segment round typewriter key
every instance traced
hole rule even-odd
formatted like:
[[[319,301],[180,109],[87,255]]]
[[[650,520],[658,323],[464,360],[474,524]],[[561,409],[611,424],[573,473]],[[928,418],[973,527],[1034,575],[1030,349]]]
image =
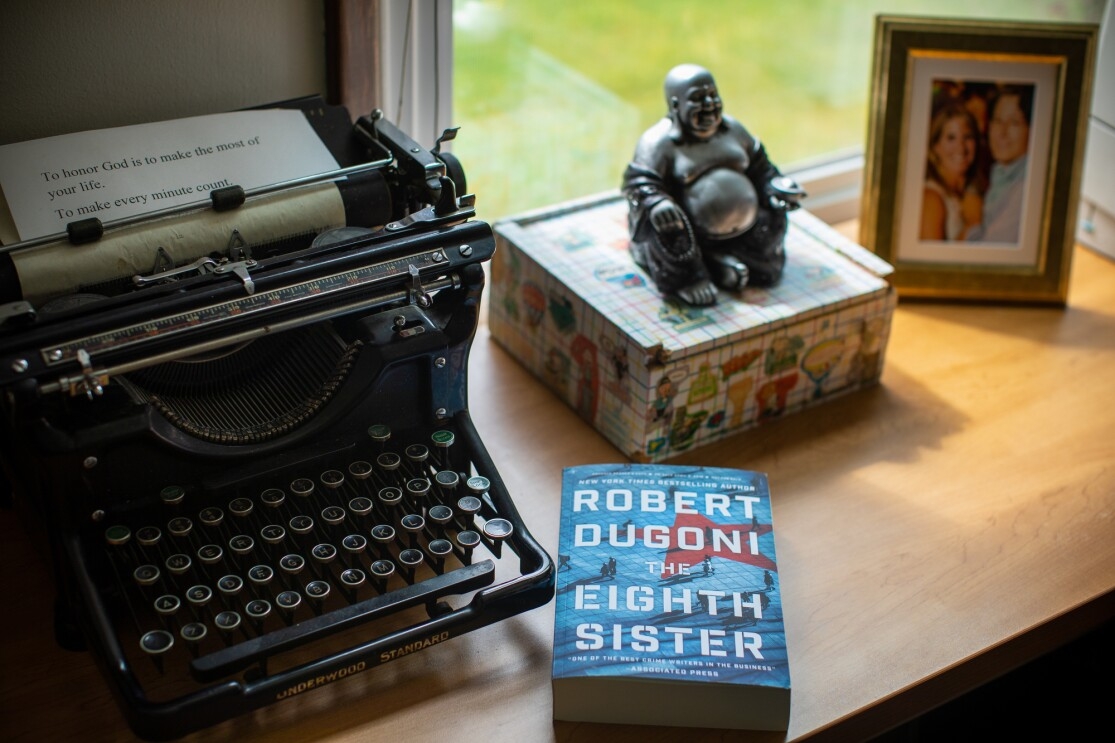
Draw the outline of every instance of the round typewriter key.
[[[412,582],[414,577],[414,569],[423,562],[424,556],[420,549],[409,548],[401,551],[397,557],[403,569],[407,582]]]
[[[313,557],[318,563],[327,564],[333,561],[337,555],[337,550],[335,546],[327,543],[323,543],[315,546],[311,551]]]
[[[344,481],[344,475],[341,471],[334,469],[324,471],[320,476],[320,479],[323,486],[330,489],[335,489],[340,487]]]
[[[254,508],[254,504],[249,498],[243,497],[237,497],[230,501],[228,505],[230,511],[234,516],[243,518],[249,516],[252,512]]]
[[[131,535],[130,529],[123,525],[115,525],[108,528],[105,533],[106,542],[110,545],[117,546],[121,546],[130,541]]]
[[[328,595],[330,591],[330,584],[323,580],[314,580],[306,584],[305,589],[305,593],[308,598],[314,599],[319,601],[325,599]]]
[[[451,447],[455,440],[455,435],[452,431],[445,429],[441,429],[431,434],[431,441],[436,447],[445,448]]]
[[[157,613],[164,616],[170,616],[175,614],[179,609],[181,605],[180,599],[174,595],[164,594],[155,599],[154,604],[154,608]]]
[[[371,512],[374,503],[369,498],[360,496],[350,500],[348,505],[350,511],[358,516],[364,516]]]
[[[366,576],[364,572],[357,568],[350,568],[343,571],[340,575],[340,580],[343,585],[350,589],[355,589],[362,585],[366,580]],[[349,593],[349,599],[354,601],[355,593]]]
[[[218,612],[213,620],[215,626],[223,632],[231,632],[241,625],[241,618],[238,612],[229,610]]]
[[[358,534],[351,534],[346,536],[342,540],[342,547],[348,552],[355,555],[363,552],[367,546],[367,539]]]
[[[378,494],[378,498],[380,502],[387,506],[394,506],[401,502],[403,494],[400,488],[392,486],[388,486],[381,489]]]
[[[171,535],[175,537],[184,537],[189,535],[193,527],[193,523],[189,518],[180,516],[172,519],[168,522],[167,528]]]
[[[331,525],[337,525],[343,522],[346,514],[345,510],[339,506],[331,505],[323,509],[321,513],[322,520]]]
[[[370,568],[373,575],[378,578],[385,578],[394,573],[395,568],[394,563],[388,560],[376,560],[371,563]]]
[[[439,538],[430,541],[426,548],[431,555],[438,557],[444,557],[451,553],[453,548],[451,543],[448,539]]]
[[[196,655],[197,651],[197,646],[207,634],[207,629],[205,625],[199,622],[190,622],[181,627],[179,633],[183,640],[186,640],[191,651],[191,653]]]
[[[313,493],[316,487],[312,479],[306,478],[297,478],[291,482],[290,487],[291,494],[301,497],[307,497]]]
[[[199,548],[197,552],[198,559],[204,564],[210,565],[219,562],[223,556],[223,551],[220,546],[213,544],[206,544]]]
[[[271,613],[271,603],[262,599],[256,599],[249,602],[245,605],[245,612],[250,619],[262,621]]]
[[[444,492],[452,492],[458,485],[460,480],[459,476],[456,472],[449,470],[441,470],[435,474],[435,482],[440,489]]]
[[[270,524],[263,527],[260,531],[261,538],[266,542],[273,545],[281,543],[285,537],[286,531],[282,526],[274,524]]]
[[[374,424],[367,429],[367,433],[372,440],[378,443],[386,443],[391,437],[391,430],[389,426],[382,424]]]
[[[480,495],[487,492],[490,488],[490,481],[486,477],[477,475],[470,477],[466,480],[466,486],[473,494]]]
[[[269,488],[260,493],[260,500],[263,505],[273,508],[277,508],[285,502],[285,493],[281,490],[277,488]]]
[[[416,464],[420,464],[426,461],[429,456],[429,450],[425,445],[419,444],[411,444],[405,448],[405,454],[408,460]]]
[[[143,546],[147,547],[156,546],[161,539],[162,533],[159,528],[152,526],[147,526],[139,528],[136,533],[137,542]]]
[[[172,634],[164,630],[153,630],[144,634],[140,639],[140,647],[146,653],[153,655],[161,655],[170,649],[174,643],[174,639]]]
[[[429,493],[430,487],[430,481],[425,478],[414,478],[407,481],[406,486],[407,494],[412,497],[424,497]]]
[[[274,571],[270,566],[261,564],[254,566],[248,570],[247,574],[250,581],[257,586],[264,586],[271,582],[274,576]]]
[[[443,525],[451,521],[453,516],[453,511],[449,506],[438,504],[429,508],[427,514],[430,520],[436,524]]]
[[[146,564],[148,565],[142,565],[136,568],[133,573],[133,577],[138,584],[142,586],[146,586],[155,584],[159,580],[160,574],[159,568],[154,565]]]
[[[458,533],[456,538],[459,545],[465,548],[470,549],[476,547],[481,541],[480,535],[476,532],[471,530],[466,530]]]
[[[187,554],[178,553],[169,556],[166,560],[165,564],[169,572],[176,575],[180,575],[188,571],[192,564],[191,558]]]
[[[513,526],[509,520],[502,518],[495,518],[486,522],[483,529],[485,535],[494,540],[500,540],[505,539],[511,535],[513,531]]]
[[[229,547],[232,552],[238,555],[246,555],[252,552],[254,548],[254,540],[248,535],[240,534],[232,537],[229,541]]]
[[[229,597],[239,594],[243,587],[244,583],[243,579],[236,575],[229,574],[222,577],[217,581],[217,587],[222,595]],[[266,570],[270,571],[269,566]]]
[[[348,469],[350,475],[357,480],[363,480],[368,478],[372,473],[373,469],[371,464],[365,461],[356,461],[349,464]]]
[[[301,603],[301,596],[298,592],[291,590],[287,590],[279,593],[275,598],[275,603],[288,617]]]
[[[305,560],[301,555],[295,554],[289,554],[282,557],[279,562],[280,568],[285,572],[292,575],[296,574],[302,571],[305,566]]]
[[[160,492],[160,498],[164,504],[171,505],[179,504],[184,499],[185,491],[181,486],[171,485],[163,488]]]
[[[384,452],[377,456],[376,463],[380,468],[388,472],[396,470],[401,464],[401,458],[397,453],[391,452]]]
[[[194,585],[187,589],[185,594],[187,599],[193,606],[201,607],[205,606],[212,598],[213,592],[208,586],[202,585]]]
[[[219,507],[211,506],[203,509],[199,512],[198,517],[202,524],[208,527],[218,527],[223,521],[224,517],[224,513]]]
[[[289,524],[291,531],[297,534],[304,534],[308,533],[313,529],[314,523],[311,517],[304,515],[298,515],[291,518]]]
[[[413,532],[419,531],[425,526],[425,520],[421,515],[415,514],[406,514],[400,521],[401,526],[408,531]]]
[[[378,542],[383,543],[387,543],[393,541],[395,537],[395,531],[392,526],[385,524],[378,524],[370,530],[371,537]]]
[[[457,506],[459,511],[470,517],[479,512],[482,506],[481,500],[474,496],[464,496],[458,500]]]

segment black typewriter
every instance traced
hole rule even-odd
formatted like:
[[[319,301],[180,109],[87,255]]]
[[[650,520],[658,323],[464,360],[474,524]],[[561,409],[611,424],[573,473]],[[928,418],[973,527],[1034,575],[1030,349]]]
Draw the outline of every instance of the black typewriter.
[[[460,164],[446,151],[424,149],[376,112],[352,122],[346,110],[309,98],[275,105],[301,108],[343,168],[322,183],[295,183],[254,193],[233,188],[213,193],[210,209],[230,213],[302,188],[337,188],[347,223],[261,241],[237,228],[200,256],[183,258],[151,244],[151,271],[65,286],[57,296],[28,299],[12,254],[39,246],[8,246],[0,257],[0,446],[15,502],[49,550],[57,585],[56,632],[62,645],[93,652],[135,733],[148,740],[171,739],[346,677],[549,602],[554,591],[552,562],[525,526],[469,415],[466,371],[494,241],[489,225],[477,219]],[[113,225],[75,224],[69,231],[73,252],[100,250]]]

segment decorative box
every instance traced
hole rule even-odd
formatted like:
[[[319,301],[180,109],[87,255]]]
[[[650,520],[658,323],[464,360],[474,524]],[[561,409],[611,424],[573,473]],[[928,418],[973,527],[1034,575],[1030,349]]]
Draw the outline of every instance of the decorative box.
[[[633,262],[628,249],[627,202],[617,191],[495,222],[497,250],[491,265],[489,328],[496,341],[633,461],[657,462],[879,381],[897,295],[885,279],[893,267],[804,210],[791,211],[783,279],[770,289],[749,288],[737,295],[720,291],[715,306],[698,308],[663,298],[644,272]]]

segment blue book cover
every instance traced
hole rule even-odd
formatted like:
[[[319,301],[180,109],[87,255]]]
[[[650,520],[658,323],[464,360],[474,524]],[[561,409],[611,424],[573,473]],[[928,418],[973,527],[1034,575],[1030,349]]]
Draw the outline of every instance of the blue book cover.
[[[572,467],[564,469],[558,555],[553,674],[554,718],[564,720],[762,730],[788,729],[791,687],[767,475],[738,469],[656,464],[605,464]]]

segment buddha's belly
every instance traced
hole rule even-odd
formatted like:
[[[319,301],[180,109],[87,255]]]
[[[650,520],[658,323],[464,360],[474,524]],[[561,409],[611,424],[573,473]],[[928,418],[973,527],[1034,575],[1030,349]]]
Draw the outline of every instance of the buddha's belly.
[[[714,238],[725,238],[737,236],[750,228],[756,219],[758,207],[758,197],[752,182],[740,172],[726,168],[719,168],[710,171],[688,186],[685,192],[683,206],[699,232]]]

